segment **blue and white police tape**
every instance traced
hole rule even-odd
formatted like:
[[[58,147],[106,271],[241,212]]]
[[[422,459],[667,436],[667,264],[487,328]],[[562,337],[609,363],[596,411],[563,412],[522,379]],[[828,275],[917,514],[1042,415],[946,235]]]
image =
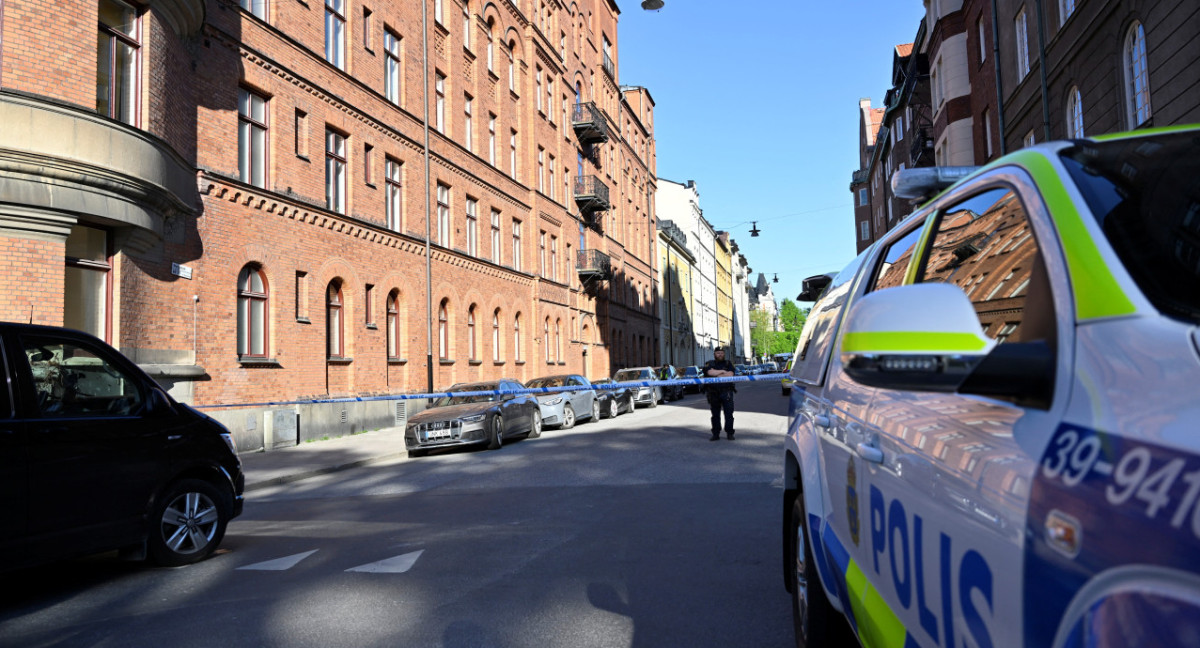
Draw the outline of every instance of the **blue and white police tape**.
[[[272,407],[294,405],[405,400],[426,400],[443,398],[491,396],[506,394],[541,394],[582,391],[588,388],[575,385],[554,387],[523,388],[518,390],[490,390],[433,392],[425,393],[333,398],[320,398],[248,403],[203,405],[192,406],[196,409],[230,409],[256,407]],[[616,390],[632,388],[684,385],[700,386],[725,383],[778,381],[783,379],[788,374],[782,373],[708,378],[693,378],[665,380],[632,381],[613,383],[592,384],[591,388],[597,390]]]

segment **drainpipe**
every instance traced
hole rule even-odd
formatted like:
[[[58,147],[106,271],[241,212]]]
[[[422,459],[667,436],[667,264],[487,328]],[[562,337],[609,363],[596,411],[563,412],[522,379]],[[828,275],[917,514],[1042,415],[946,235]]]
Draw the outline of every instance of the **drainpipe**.
[[[1002,86],[998,25],[997,0],[991,0],[992,20],[993,53],[996,87],[998,132],[1001,156],[1007,153],[1007,145],[1004,115],[1004,98]]]
[[[1040,77],[1043,113],[1044,141],[1049,141],[1051,137],[1050,130],[1050,120],[1048,100],[1048,92],[1045,49],[1044,24],[1043,15],[1042,0],[1035,0],[1035,5],[1037,12],[1039,57]]]
[[[432,343],[433,331],[431,280],[431,194],[430,181],[431,177],[429,111],[429,94],[428,19],[428,0],[422,0],[422,49],[423,61],[424,149],[425,193],[425,257],[426,263],[425,282],[427,302],[427,392],[432,392],[434,388],[433,379],[434,374],[433,365]]]

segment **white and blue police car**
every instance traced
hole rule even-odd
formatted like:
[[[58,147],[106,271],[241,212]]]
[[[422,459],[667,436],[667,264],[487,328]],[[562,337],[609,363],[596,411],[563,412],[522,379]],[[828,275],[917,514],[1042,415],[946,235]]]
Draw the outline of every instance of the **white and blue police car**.
[[[1024,149],[962,176],[828,280],[809,316],[794,357],[784,467],[783,536],[785,585],[792,594],[797,646],[826,645],[851,632],[865,647],[1200,646],[1200,127],[1179,127],[1044,144]],[[913,197],[955,175],[943,169],[916,169],[893,178],[894,189]]]

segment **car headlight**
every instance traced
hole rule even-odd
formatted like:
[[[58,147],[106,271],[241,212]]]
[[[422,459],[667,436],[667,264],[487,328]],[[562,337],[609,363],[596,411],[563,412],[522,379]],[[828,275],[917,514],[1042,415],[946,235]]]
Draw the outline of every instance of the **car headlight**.
[[[543,405],[557,405],[563,401],[563,397],[559,396],[554,398],[540,401]]]
[[[472,423],[482,421],[485,417],[487,413],[481,413],[481,414],[469,416],[462,417],[461,421],[465,423]]]
[[[238,454],[236,448],[235,443],[230,433],[226,432],[219,435],[226,444],[231,452],[236,456]]]

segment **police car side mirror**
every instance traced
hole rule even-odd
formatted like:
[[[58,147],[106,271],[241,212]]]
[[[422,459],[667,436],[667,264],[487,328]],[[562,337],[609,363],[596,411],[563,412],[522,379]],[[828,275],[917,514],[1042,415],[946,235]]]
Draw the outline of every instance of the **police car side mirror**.
[[[950,284],[928,283],[891,288],[867,294],[851,306],[841,344],[841,358],[845,372],[854,382],[873,387],[901,390],[955,392],[996,344],[984,334],[972,303],[960,288]]]

